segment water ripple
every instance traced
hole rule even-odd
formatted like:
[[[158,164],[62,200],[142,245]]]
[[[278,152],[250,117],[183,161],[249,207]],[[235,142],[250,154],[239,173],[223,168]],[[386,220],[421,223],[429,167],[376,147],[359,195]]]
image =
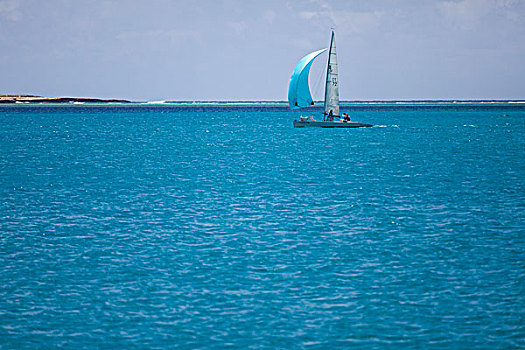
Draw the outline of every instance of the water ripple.
[[[304,130],[291,128],[292,115],[283,109],[135,107],[79,107],[2,108],[0,166],[0,348],[103,347],[140,348],[385,348],[524,348],[525,217],[524,212],[524,111],[515,111],[502,122],[493,110],[447,111],[356,111],[353,119],[374,123],[381,127],[358,130]]]

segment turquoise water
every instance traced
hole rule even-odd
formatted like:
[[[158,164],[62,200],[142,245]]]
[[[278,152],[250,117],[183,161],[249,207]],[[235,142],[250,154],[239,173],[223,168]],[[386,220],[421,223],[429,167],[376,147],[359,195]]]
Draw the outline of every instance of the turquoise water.
[[[355,348],[448,349],[517,348],[525,346],[525,108],[415,109],[363,109],[352,111],[353,120],[378,125],[367,129],[293,129],[292,120],[298,115],[280,107],[180,107],[6,106],[0,108],[0,349],[36,348]]]

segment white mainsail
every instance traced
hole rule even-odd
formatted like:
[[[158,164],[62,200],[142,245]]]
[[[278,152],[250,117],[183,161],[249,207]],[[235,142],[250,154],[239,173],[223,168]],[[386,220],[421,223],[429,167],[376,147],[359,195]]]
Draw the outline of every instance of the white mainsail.
[[[352,122],[347,114],[343,114],[345,118],[340,118],[339,88],[338,85],[338,70],[336,52],[335,35],[332,30],[327,69],[324,105],[324,117],[322,121],[316,120],[311,116],[300,116],[298,120],[293,121],[294,127],[298,128],[309,127],[332,128],[354,128],[371,127],[374,125],[358,122]],[[313,60],[327,49],[317,51],[313,52],[303,57],[296,66],[291,76],[288,91],[288,97],[289,105],[291,110],[299,110],[313,105],[313,101],[309,87],[309,73]]]
[[[338,75],[337,62],[336,51],[335,36],[332,30],[331,42],[328,61],[327,74],[325,94],[324,111],[324,115],[329,115],[331,110],[333,116],[339,116],[339,98]]]

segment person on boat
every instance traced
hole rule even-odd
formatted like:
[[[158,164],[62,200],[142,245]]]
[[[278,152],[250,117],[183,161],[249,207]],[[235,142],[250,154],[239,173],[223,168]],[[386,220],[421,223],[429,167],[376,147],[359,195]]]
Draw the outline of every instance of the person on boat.
[[[333,121],[333,114],[332,110],[330,110],[328,116],[327,120],[329,121]]]
[[[351,120],[347,113],[343,113],[343,121],[346,122],[350,122]]]

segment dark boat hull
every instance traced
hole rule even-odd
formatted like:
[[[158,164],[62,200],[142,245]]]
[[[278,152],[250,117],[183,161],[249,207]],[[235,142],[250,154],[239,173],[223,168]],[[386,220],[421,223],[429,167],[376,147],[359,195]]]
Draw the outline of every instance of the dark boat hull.
[[[367,127],[371,127],[374,125],[364,123],[356,122],[327,121],[303,120],[294,120],[293,123],[294,127],[298,128],[305,127],[310,127],[333,128],[356,128]]]

